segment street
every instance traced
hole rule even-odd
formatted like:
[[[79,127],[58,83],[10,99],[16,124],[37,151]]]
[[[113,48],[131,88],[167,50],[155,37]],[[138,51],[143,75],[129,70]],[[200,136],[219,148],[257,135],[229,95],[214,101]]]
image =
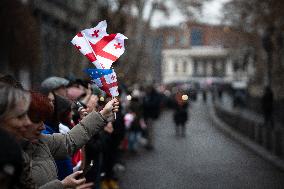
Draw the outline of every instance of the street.
[[[154,151],[147,151],[142,149],[135,155],[126,157],[126,171],[120,174],[120,183],[122,189],[167,189],[212,188],[234,188],[239,189],[270,188],[284,188],[284,173],[252,152],[235,141],[229,138],[213,126],[209,116],[209,105],[200,102],[196,102],[191,106],[190,115],[190,120],[187,125],[187,134],[186,138],[182,138],[176,137],[172,117],[172,111],[166,111],[162,113],[155,126],[155,147]]]

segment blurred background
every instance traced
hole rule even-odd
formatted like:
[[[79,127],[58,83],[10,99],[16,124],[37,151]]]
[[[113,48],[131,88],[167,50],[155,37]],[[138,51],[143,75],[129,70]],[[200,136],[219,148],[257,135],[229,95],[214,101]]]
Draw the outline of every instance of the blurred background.
[[[114,65],[120,85],[129,87],[139,85],[154,83],[160,93],[169,98],[178,90],[182,90],[184,94],[188,95],[190,102],[213,102],[210,106],[214,111],[217,117],[237,131],[278,157],[283,161],[284,147],[283,129],[284,117],[284,50],[283,46],[284,16],[284,2],[277,0],[144,0],[0,0],[0,26],[1,30],[0,73],[12,75],[22,82],[25,88],[37,88],[44,79],[50,76],[59,76],[71,79],[87,77],[81,70],[94,66],[69,43],[78,31],[95,26],[99,21],[106,20],[108,24],[107,33],[122,33],[129,38],[126,42],[126,51]],[[202,108],[192,109],[198,113]],[[198,120],[192,122],[198,125]]]
[[[184,84],[197,89],[210,87],[215,84],[224,87],[234,88],[243,92],[241,99],[246,100],[245,104],[256,111],[260,109],[260,101],[265,86],[271,87],[274,93],[276,109],[275,114],[283,115],[284,98],[283,81],[283,15],[282,11],[283,3],[276,1],[213,0],[116,0],[67,0],[1,0],[1,50],[0,55],[1,73],[8,73],[20,80],[26,88],[37,87],[43,79],[53,75],[71,78],[85,77],[82,69],[91,66],[87,59],[83,56],[71,45],[70,41],[77,32],[96,25],[100,20],[107,20],[109,33],[123,33],[129,38],[126,43],[126,53],[113,65],[117,71],[120,83],[127,85],[144,82],[153,82],[159,84]]]

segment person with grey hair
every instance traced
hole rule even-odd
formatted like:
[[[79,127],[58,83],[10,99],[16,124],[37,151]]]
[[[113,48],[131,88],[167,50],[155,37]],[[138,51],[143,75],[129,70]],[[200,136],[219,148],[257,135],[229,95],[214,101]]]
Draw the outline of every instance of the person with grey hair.
[[[0,75],[0,82],[6,83],[7,84],[16,88],[23,89],[23,88],[22,84],[11,75],[10,74],[6,74],[4,75]]]
[[[31,122],[27,114],[31,99],[30,100],[30,95],[28,92],[18,88],[13,87],[10,83],[6,83],[0,82],[0,127],[14,137],[19,144],[23,147],[22,140],[24,136],[23,134],[27,131],[27,129]],[[23,165],[23,170],[20,176],[19,181],[17,188],[26,189],[32,189],[36,187],[31,177],[30,172],[30,163],[28,155],[22,151]]]
[[[30,94],[26,91],[12,87],[12,86],[0,82],[0,124],[2,128],[12,134],[17,138],[21,138],[23,132],[24,133],[27,129],[28,125],[32,124],[31,123],[27,114],[28,109],[30,102]]]

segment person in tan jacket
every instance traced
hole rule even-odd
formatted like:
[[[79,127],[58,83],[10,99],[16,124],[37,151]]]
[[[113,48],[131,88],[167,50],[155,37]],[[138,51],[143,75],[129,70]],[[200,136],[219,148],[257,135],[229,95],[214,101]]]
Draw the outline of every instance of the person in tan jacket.
[[[87,143],[90,138],[104,128],[104,127],[109,120],[113,119],[113,112],[118,112],[118,101],[114,99],[107,103],[103,109],[99,113],[94,111],[90,113],[81,120],[79,124],[72,128],[71,131],[66,134],[57,133],[50,135],[41,134],[41,131],[44,130],[44,126],[43,122],[50,112],[50,104],[46,96],[33,92],[31,94],[32,99],[28,113],[32,123],[29,125],[28,130],[24,133],[24,137],[30,141],[24,149],[25,153],[29,155],[31,164],[31,175],[37,186],[38,186],[42,189],[47,188],[74,188],[84,183],[86,179],[79,179],[75,178],[82,172],[75,172],[61,181],[57,180],[57,171],[54,159],[59,159],[64,158],[68,155],[72,155],[77,150]]]

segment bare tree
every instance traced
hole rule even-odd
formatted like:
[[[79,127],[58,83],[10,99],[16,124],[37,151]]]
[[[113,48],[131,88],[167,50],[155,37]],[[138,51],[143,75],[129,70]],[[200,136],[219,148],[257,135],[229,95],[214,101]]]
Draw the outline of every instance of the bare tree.
[[[169,16],[171,7],[168,7],[167,2],[171,1],[185,14],[190,18],[195,14],[191,13],[194,10],[200,10],[202,3],[209,0],[138,0],[97,0],[96,3],[98,3],[100,12],[99,19],[107,19],[109,22],[109,28],[111,32],[120,32],[126,34],[129,39],[126,43],[127,45],[127,50],[126,52],[119,61],[124,61],[120,65],[119,62],[114,64],[120,72],[128,76],[125,80],[129,81],[134,82],[138,81],[140,76],[139,73],[143,72],[145,78],[145,73],[142,71],[150,67],[151,61],[151,55],[148,53],[146,48],[147,44],[151,38],[151,34],[152,29],[150,25],[156,11],[161,12]]]
[[[283,89],[282,85],[284,78],[282,74],[284,70],[283,61],[283,40],[284,18],[284,2],[277,0],[232,0],[225,5],[224,10],[225,14],[224,18],[226,22],[234,26],[238,27],[247,32],[255,33],[256,36],[258,36],[258,44],[263,44],[256,47],[257,67],[257,72],[259,73],[255,78],[263,78],[263,73],[268,70],[268,68],[272,70],[272,77],[273,85],[277,95],[284,97],[283,93],[280,92],[284,90]]]

